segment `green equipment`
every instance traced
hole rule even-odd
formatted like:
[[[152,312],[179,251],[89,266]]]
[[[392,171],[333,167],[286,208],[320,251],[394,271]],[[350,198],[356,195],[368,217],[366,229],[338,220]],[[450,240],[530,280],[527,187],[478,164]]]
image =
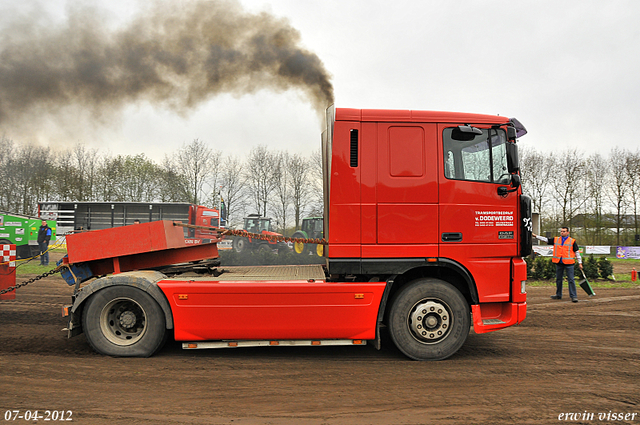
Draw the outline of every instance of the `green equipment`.
[[[301,229],[295,232],[292,237],[294,238],[313,239],[323,239],[323,217],[310,217],[303,219]],[[319,256],[324,256],[324,246],[320,244],[307,244],[296,242],[293,248],[294,253],[301,255],[306,254],[307,256],[310,252],[314,252]]]
[[[38,230],[41,225],[42,220],[41,218],[19,214],[0,211],[0,244],[15,244],[17,257],[19,259],[31,258],[39,254],[39,248],[37,240],[38,234]],[[55,243],[56,239],[56,220],[47,220],[48,226],[52,229],[51,244]]]
[[[579,282],[579,286],[591,297],[596,295],[588,281],[585,274],[583,270],[581,270],[584,279]]]

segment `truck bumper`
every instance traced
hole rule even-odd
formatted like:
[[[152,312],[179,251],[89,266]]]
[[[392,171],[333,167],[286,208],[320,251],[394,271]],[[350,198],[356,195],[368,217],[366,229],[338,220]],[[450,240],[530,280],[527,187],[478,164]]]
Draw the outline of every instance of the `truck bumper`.
[[[476,334],[485,333],[505,328],[522,322],[526,316],[526,309],[527,305],[524,301],[523,303],[489,303],[472,305],[473,326]]]

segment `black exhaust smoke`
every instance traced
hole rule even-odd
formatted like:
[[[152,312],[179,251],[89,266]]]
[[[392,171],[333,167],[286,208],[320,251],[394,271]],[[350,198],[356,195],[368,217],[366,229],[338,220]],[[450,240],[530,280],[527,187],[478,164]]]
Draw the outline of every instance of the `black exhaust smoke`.
[[[62,26],[52,26],[45,22],[13,22],[3,27],[0,34],[0,127],[38,115],[56,113],[60,107],[75,105],[104,121],[105,115],[112,116],[130,104],[145,102],[161,105],[183,115],[203,102],[221,93],[250,94],[264,89],[278,91],[299,89],[321,115],[333,101],[333,90],[328,73],[318,56],[302,47],[300,34],[288,21],[265,12],[254,14],[248,13],[234,0],[192,1],[146,3],[146,11],[120,27],[108,27],[94,9],[73,7],[68,12],[68,18]]]

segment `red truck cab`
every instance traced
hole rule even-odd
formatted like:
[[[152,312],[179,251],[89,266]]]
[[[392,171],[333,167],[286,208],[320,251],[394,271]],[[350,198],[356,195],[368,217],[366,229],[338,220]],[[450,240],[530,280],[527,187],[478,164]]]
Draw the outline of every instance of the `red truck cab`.
[[[420,279],[436,279],[454,287],[472,308],[474,330],[479,333],[502,328],[521,322],[526,314],[526,265],[522,257],[529,254],[531,243],[530,198],[523,195],[519,182],[517,148],[515,142],[520,123],[501,116],[421,111],[340,109],[328,111],[328,127],[323,140],[325,187],[325,236],[328,240],[327,267],[331,275],[353,276],[357,279],[392,279],[394,288],[388,294],[391,299],[408,283]]]

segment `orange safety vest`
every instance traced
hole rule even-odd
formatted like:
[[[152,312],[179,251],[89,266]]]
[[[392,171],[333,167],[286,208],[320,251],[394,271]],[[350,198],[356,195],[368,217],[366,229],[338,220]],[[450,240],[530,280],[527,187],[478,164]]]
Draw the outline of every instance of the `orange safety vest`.
[[[574,264],[576,256],[572,248],[574,243],[575,243],[575,239],[568,237],[563,245],[562,241],[562,237],[554,237],[554,245],[552,262],[557,264],[562,260],[563,264]]]

